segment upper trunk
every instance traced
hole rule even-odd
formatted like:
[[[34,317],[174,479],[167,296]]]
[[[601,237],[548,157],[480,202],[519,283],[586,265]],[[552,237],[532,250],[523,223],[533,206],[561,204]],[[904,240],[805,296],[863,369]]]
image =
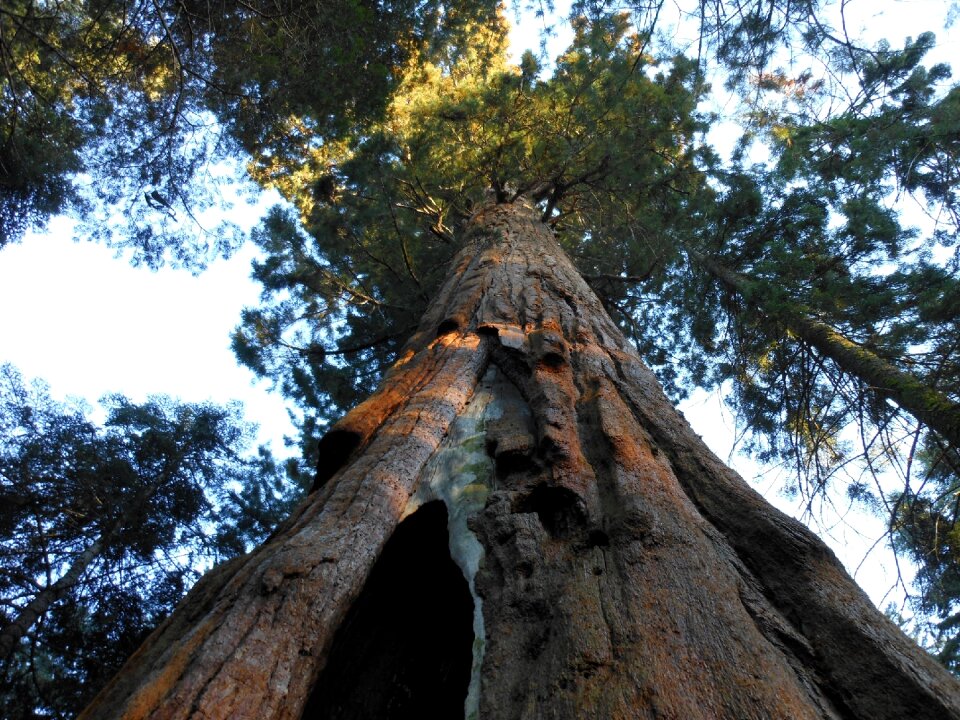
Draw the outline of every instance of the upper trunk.
[[[347,415],[321,443],[322,489],[312,494],[267,545],[208,574],[86,711],[85,717],[299,718],[305,709],[322,717],[406,717],[434,712],[459,696],[482,718],[932,718],[960,717],[957,682],[877,612],[824,545],[803,526],[772,508],[709,452],[677,412],[532,210],[519,203],[488,207],[476,216],[450,276],[378,392]],[[450,555],[426,552],[437,544],[435,522],[417,521],[436,498],[447,504]],[[472,670],[466,668],[469,617],[478,636],[471,644]],[[466,581],[449,576],[451,558]],[[415,670],[426,662],[431,676]]]

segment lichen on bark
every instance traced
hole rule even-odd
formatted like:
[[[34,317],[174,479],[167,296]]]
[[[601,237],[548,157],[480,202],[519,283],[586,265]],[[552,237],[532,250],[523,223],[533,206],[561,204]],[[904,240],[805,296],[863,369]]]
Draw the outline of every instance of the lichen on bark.
[[[479,710],[480,671],[485,643],[485,633],[481,600],[476,591],[475,580],[483,555],[483,547],[469,526],[469,520],[483,510],[493,484],[494,464],[487,450],[486,423],[501,419],[504,413],[504,398],[510,391],[493,366],[487,371],[462,414],[455,419],[436,453],[427,464],[417,490],[409,501],[405,515],[414,512],[424,504],[433,500],[442,500],[447,508],[450,555],[464,573],[474,604],[474,628],[473,657],[470,681],[465,701],[465,717],[469,720],[477,717]]]

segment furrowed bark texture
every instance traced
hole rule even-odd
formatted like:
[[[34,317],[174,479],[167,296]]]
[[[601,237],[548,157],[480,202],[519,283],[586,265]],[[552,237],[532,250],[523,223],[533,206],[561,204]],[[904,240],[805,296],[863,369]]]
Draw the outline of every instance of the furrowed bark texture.
[[[803,526],[772,508],[707,450],[666,397],[553,239],[528,206],[494,205],[479,213],[449,278],[379,391],[340,421],[320,446],[340,466],[265,546],[208,574],[85,713],[88,718],[299,718],[318,677],[321,696],[333,683],[326,659],[351,643],[336,635],[395,527],[425,499],[446,498],[452,546],[459,493],[424,487],[467,470],[449,460],[454,446],[481,442],[483,462],[471,462],[469,489],[483,497],[465,523],[484,552],[470,586],[482,615],[483,637],[474,641],[475,682],[468,712],[483,718],[863,718],[960,718],[959,684],[875,610],[829,550]],[[336,707],[327,717],[364,717],[363,713],[314,695],[310,707]],[[368,687],[390,687],[391,676]],[[345,625],[363,624],[358,612]]]

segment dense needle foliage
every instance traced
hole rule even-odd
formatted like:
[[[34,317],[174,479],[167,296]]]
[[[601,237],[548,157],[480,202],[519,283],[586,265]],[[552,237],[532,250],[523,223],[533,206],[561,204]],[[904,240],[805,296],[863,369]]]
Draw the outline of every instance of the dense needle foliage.
[[[43,225],[51,214],[72,210],[85,224],[84,232],[126,251],[131,259],[155,267],[167,261],[197,270],[214,257],[230,253],[242,239],[228,221],[212,221],[205,211],[214,206],[226,211],[236,200],[219,189],[235,177],[236,152],[242,147],[258,147],[282,161],[288,146],[296,147],[306,112],[310,129],[343,128],[378,114],[396,80],[396,70],[414,50],[428,49],[457,33],[463,16],[485,17],[495,5],[489,0],[472,0],[453,12],[437,0],[279,2],[274,0],[198,2],[178,0],[112,0],[55,2],[12,0],[0,9],[0,247]]]
[[[70,717],[77,713],[161,619],[169,613],[204,568],[242,552],[264,539],[289,508],[290,494],[283,475],[266,453],[248,460],[238,454],[249,441],[251,427],[241,419],[239,408],[179,403],[160,396],[138,404],[120,396],[106,397],[101,406],[107,417],[101,424],[90,419],[91,409],[54,401],[41,383],[25,384],[15,369],[6,364],[0,371],[0,612],[2,618],[0,703],[6,718]]]

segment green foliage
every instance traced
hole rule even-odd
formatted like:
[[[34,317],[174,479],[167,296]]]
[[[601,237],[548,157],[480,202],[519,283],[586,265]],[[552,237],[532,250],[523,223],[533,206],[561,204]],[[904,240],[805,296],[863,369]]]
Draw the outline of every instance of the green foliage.
[[[412,294],[396,248],[380,250],[371,238],[357,238],[352,235],[356,227],[345,223],[326,228],[336,246],[324,254],[315,238],[303,232],[289,214],[275,208],[253,237],[265,252],[266,260],[254,264],[254,277],[263,284],[262,302],[258,307],[246,309],[232,342],[239,361],[276,383],[280,391],[303,409],[301,446],[308,473],[316,468],[316,443],[325,426],[375,387],[381,370],[413,328],[426,299],[420,294]],[[383,301],[384,287],[393,289],[402,299],[396,304]]]
[[[658,37],[658,42],[667,42],[678,28],[665,24],[680,22],[682,36],[694,35],[697,62],[722,68],[726,88],[747,97],[758,83],[777,77],[779,73],[771,70],[786,56],[821,57],[834,52],[860,50],[844,33],[833,28],[827,18],[837,5],[819,0],[704,0],[694,3],[672,5],[661,0],[635,0],[612,2],[604,0],[575,0],[572,5],[572,16],[600,17],[605,13],[629,10],[640,36],[648,38]],[[842,18],[844,11],[842,6],[839,10]]]
[[[895,511],[892,528],[895,547],[900,552],[914,560],[918,568],[916,583],[919,593],[913,600],[914,609],[923,619],[920,624],[928,638],[931,649],[942,663],[955,673],[960,673],[960,527],[958,514],[960,493],[960,457],[955,449],[945,448],[934,440],[929,440],[917,456],[923,471],[916,489],[909,488],[891,498]]]
[[[216,114],[254,159],[253,175],[265,181],[273,168],[287,166],[311,155],[311,139],[355,131],[357,125],[381,118],[391,95],[403,80],[412,57],[449,51],[465,39],[466,25],[483,27],[495,17],[496,2],[476,0],[451,7],[437,0],[396,0],[379,4],[365,0],[325,0],[321,2],[266,2],[247,5],[224,5],[217,14],[211,13],[214,69],[209,97]],[[197,16],[206,12],[204,3],[195,3]]]
[[[42,227],[49,215],[71,210],[87,221],[87,232],[131,253],[133,261],[157,265],[165,259],[196,269],[213,255],[229,252],[237,241],[226,225],[208,236],[193,215],[214,202],[210,190],[216,182],[207,165],[215,158],[224,156],[207,132],[210,120],[203,117],[198,74],[205,64],[197,44],[179,36],[173,26],[179,5],[148,2],[49,3],[17,0],[0,11],[0,34],[4,59],[0,79],[0,245],[19,239],[26,230]]]
[[[938,91],[951,76],[950,68],[942,63],[926,69],[921,63],[925,55],[936,43],[933,33],[924,33],[914,41],[908,38],[902,50],[897,51],[884,44],[869,54],[863,52],[857,65],[859,91],[847,109],[824,120],[801,113],[782,119],[779,168],[789,179],[816,176],[838,193],[852,195],[884,189],[919,195],[942,225],[935,238],[940,242],[955,245],[960,217],[956,188],[960,179],[957,157],[960,152],[960,89],[954,88],[945,93]]]
[[[251,427],[242,421],[238,407],[180,403],[158,397],[136,404],[121,396],[106,397],[101,404],[107,416],[101,426],[89,419],[89,408],[55,402],[42,384],[25,385],[9,364],[0,371],[0,606],[3,629],[46,589],[53,593],[54,606],[33,623],[1,666],[0,699],[7,717],[69,717],[81,709],[149,632],[176,604],[204,567],[244,551],[264,538],[287,512],[295,495],[283,481],[284,475],[264,450],[255,460],[238,455],[250,438]],[[65,586],[57,585],[73,569],[76,578]]]
[[[456,37],[464,18],[486,19],[494,10],[491,0],[458,3],[455,10],[436,0],[286,2],[218,3],[153,0],[45,3],[34,0],[15,0],[0,11],[0,220],[0,246],[43,224],[53,214],[70,210],[85,221],[84,232],[129,253],[131,261],[155,267],[167,261],[198,271],[212,258],[231,253],[242,239],[230,222],[207,228],[202,211],[231,205],[217,191],[230,177],[229,165],[238,149],[281,158],[304,149],[297,141],[307,130],[290,121],[311,108],[310,130],[336,131],[380,114],[407,58]],[[254,168],[253,175],[260,180],[268,168]]]

